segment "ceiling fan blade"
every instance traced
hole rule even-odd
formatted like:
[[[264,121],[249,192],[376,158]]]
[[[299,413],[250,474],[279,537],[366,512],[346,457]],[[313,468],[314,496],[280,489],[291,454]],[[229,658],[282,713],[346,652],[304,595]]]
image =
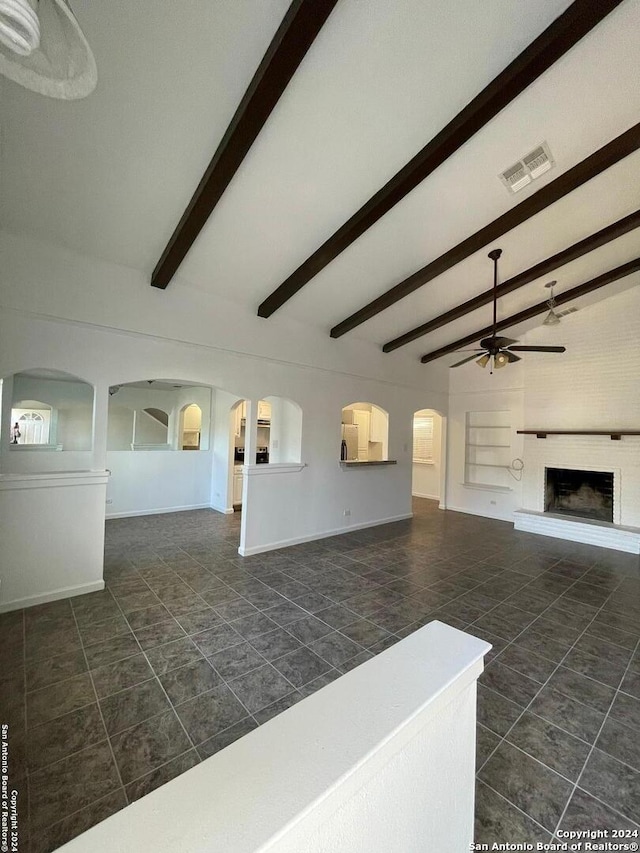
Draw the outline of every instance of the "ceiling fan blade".
[[[565,346],[510,346],[509,350],[513,352],[549,352],[562,353],[566,351]]]
[[[474,354],[454,364],[450,365],[450,368],[454,368],[460,366],[473,360],[477,358],[477,354],[475,352]]]

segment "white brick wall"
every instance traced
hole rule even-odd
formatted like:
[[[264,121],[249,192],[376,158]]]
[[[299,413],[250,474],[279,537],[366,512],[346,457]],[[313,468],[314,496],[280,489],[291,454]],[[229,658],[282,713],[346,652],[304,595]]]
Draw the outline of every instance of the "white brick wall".
[[[524,419],[526,429],[640,429],[640,287],[636,287],[566,317],[558,327],[539,327],[527,335],[527,344],[564,344],[568,351],[562,355],[525,354]],[[564,467],[615,472],[614,523],[640,528],[640,437],[624,437],[619,441],[613,441],[608,437],[550,436],[545,440],[527,436],[524,445],[523,508],[543,512],[544,467]]]

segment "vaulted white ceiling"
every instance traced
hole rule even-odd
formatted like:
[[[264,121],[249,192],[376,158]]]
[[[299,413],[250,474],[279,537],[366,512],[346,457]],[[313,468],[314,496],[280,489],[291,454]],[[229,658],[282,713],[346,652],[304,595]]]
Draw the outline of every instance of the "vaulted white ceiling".
[[[195,288],[255,308],[570,4],[567,0],[526,3],[513,0],[393,0],[340,0],[170,286]],[[99,70],[99,88],[86,100],[69,103],[46,100],[0,78],[0,225],[11,232],[32,234],[81,252],[145,271],[149,276],[212,156],[288,5],[287,0],[256,0],[95,2],[75,0],[73,8],[94,50]],[[282,314],[327,330],[561,174],[640,120],[640,0],[626,0],[489,124],[279,310]],[[502,237],[501,279],[510,277],[640,207],[640,151]],[[490,287],[492,274],[487,247],[350,333],[380,345]],[[504,317],[547,298],[543,283],[557,278],[559,293],[640,255],[640,228],[500,300],[499,313]],[[497,175],[546,139],[556,167],[519,193],[511,196]],[[492,310],[487,306],[405,347],[417,357],[489,324]],[[591,296],[591,301],[640,283],[637,274]]]

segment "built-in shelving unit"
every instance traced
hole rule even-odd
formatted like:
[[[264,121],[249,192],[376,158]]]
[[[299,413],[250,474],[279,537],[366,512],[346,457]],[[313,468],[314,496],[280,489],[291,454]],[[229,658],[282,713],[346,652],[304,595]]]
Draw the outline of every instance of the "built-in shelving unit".
[[[534,430],[517,430],[517,434],[530,435],[534,435],[540,439],[545,439],[550,435],[571,435],[608,436],[613,440],[621,440],[622,436],[640,436],[640,431],[624,430],[556,430],[532,429]]]
[[[510,486],[508,470],[512,457],[510,411],[486,411],[484,412],[467,412],[466,421],[465,454],[465,484],[469,486],[493,489],[508,490]]]

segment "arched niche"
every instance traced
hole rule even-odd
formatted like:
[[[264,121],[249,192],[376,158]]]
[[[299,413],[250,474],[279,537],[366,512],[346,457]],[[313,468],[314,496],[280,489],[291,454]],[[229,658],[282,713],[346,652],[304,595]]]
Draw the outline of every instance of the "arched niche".
[[[302,429],[303,411],[299,404],[288,398],[277,396],[268,396],[258,403],[258,447],[262,446],[261,441],[261,424],[263,420],[259,415],[268,413],[268,427],[262,427],[264,437],[267,441],[269,463],[301,462],[302,440]]]
[[[92,451],[93,441],[94,387],[75,375],[49,368],[36,368],[17,373],[3,380],[2,429],[3,449],[8,443],[10,451],[27,452],[35,450],[41,451]]]
[[[179,424],[179,447],[183,450],[199,450],[201,441],[202,419],[202,411],[199,405],[195,403],[190,403],[183,406],[180,411]]]
[[[375,404],[368,402],[358,402],[349,404],[342,409],[340,459],[348,461],[388,461],[389,417],[388,412]]]

